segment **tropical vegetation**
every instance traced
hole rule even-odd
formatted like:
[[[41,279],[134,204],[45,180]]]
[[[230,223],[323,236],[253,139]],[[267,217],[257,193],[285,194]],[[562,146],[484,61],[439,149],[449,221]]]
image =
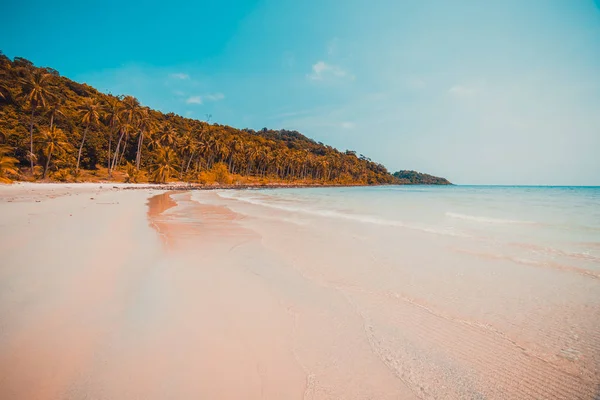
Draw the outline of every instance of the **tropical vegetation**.
[[[402,170],[394,173],[393,176],[397,179],[399,184],[414,184],[437,185],[450,185],[451,183],[447,179],[426,174],[410,170]]]
[[[352,151],[341,152],[332,147],[314,141],[295,131],[238,129],[229,126],[186,118],[172,113],[163,113],[144,106],[134,97],[102,93],[87,84],[78,83],[60,75],[55,69],[35,67],[29,60],[17,57],[12,60],[0,53],[0,179],[77,181],[82,180],[109,180],[162,182],[177,181],[204,183],[267,183],[271,182],[317,184],[386,184],[398,182],[384,166]]]

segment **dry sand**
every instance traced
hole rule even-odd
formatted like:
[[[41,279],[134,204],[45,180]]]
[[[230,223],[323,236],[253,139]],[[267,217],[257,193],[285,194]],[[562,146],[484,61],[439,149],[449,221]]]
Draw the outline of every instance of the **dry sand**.
[[[111,185],[22,185],[0,186],[0,399],[558,399],[594,399],[598,392],[599,309],[585,306],[585,295],[598,290],[598,280],[575,274],[573,284],[580,288],[582,309],[555,309],[560,317],[545,318],[544,308],[511,303],[497,287],[507,279],[491,282],[464,267],[466,276],[456,279],[437,271],[434,279],[409,263],[405,270],[393,264],[401,257],[387,251],[385,259],[377,243],[370,243],[369,232],[353,232],[350,227],[295,220],[291,216],[225,200],[210,192],[200,193],[116,189]],[[529,276],[512,276],[534,281],[527,289],[540,298],[551,296],[550,289]],[[568,351],[570,339],[587,344],[585,355]],[[574,329],[568,330],[558,322],[567,320]],[[521,283],[515,282],[512,293],[518,295]],[[551,272],[534,270],[538,277]],[[405,257],[421,258],[416,252]]]

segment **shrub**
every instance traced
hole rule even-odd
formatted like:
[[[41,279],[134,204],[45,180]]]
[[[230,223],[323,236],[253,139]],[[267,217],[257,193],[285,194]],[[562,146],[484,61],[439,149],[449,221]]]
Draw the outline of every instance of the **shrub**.
[[[72,180],[73,178],[69,171],[69,169],[59,169],[59,170],[53,173],[52,173],[51,177],[55,180],[62,182],[67,182]]]
[[[134,165],[129,162],[127,162],[125,175],[123,180],[127,183],[137,183],[139,179],[140,173],[140,171],[136,169]]]
[[[214,181],[218,182],[220,184],[231,184],[232,180],[231,175],[229,174],[227,166],[223,163],[217,163],[212,167],[211,171],[214,176]]]

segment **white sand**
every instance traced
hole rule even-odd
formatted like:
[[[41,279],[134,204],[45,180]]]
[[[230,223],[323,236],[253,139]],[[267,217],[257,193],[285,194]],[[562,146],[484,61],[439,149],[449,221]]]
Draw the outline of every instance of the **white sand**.
[[[593,399],[597,389],[597,350],[591,349],[587,359],[554,357],[552,353],[568,348],[568,335],[557,328],[556,340],[535,310],[522,314],[533,318],[500,332],[483,323],[488,312],[496,316],[497,327],[522,317],[494,292],[494,284],[475,274],[450,283],[441,270],[435,281],[410,265],[399,280],[392,260],[379,257],[377,245],[369,242],[369,232],[354,232],[343,225],[330,226],[295,220],[293,216],[221,199],[213,193],[163,193],[158,191],[114,189],[112,184],[60,185],[23,184],[0,187],[0,399],[399,399],[522,398]],[[597,309],[572,310],[575,324],[596,326]],[[475,304],[467,282],[487,291],[493,302]],[[576,276],[581,282],[582,293],[597,288],[597,280]],[[548,296],[541,285],[531,284],[532,295]],[[380,275],[372,274],[376,264]]]

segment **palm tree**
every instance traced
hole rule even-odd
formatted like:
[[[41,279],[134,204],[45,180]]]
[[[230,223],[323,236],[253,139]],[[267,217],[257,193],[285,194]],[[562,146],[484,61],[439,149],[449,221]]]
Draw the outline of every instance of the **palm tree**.
[[[206,147],[207,145],[206,152],[207,162],[206,167],[207,169],[211,168],[212,165],[215,157],[218,152],[220,151],[221,141],[215,138],[214,136],[210,135],[206,140]]]
[[[249,153],[248,152],[249,165],[254,165],[255,163],[259,158],[261,153],[261,149],[259,145],[254,145],[256,146],[251,147]],[[250,166],[250,173],[252,172],[251,169],[252,169]]]
[[[148,142],[147,147],[151,150],[155,150],[160,147],[160,131],[156,130],[150,130],[152,131],[148,131]]]
[[[79,171],[79,167],[80,163],[81,155],[84,144],[89,128],[97,124],[100,118],[101,106],[95,98],[87,98],[84,100],[84,104],[79,107],[79,113],[81,122],[85,127],[84,133],[82,139],[79,149],[78,154],[76,167],[76,171]]]
[[[10,183],[10,179],[6,176],[9,174],[18,174],[18,170],[15,166],[19,163],[17,159],[8,155],[13,151],[10,147],[6,145],[0,145],[0,182],[5,183]]]
[[[117,165],[120,165],[126,149],[128,140],[130,133],[134,131],[140,112],[140,103],[134,96],[125,96],[122,100],[122,110],[120,116],[120,132],[121,132],[114,155],[112,168],[114,169]],[[123,140],[125,139],[121,152],[119,156],[120,146]]]
[[[3,84],[0,84],[0,99],[9,101],[10,100],[12,99],[12,96],[10,91],[8,87]],[[3,78],[4,76],[5,75],[0,76]]]
[[[169,147],[159,147],[156,153],[155,162],[151,166],[151,178],[154,182],[161,183],[165,182],[178,171],[177,156],[174,150]]]
[[[131,96],[125,96],[122,101],[123,107],[123,116],[125,121],[130,125],[134,125],[135,120],[139,117],[141,111],[139,101],[135,97]]]
[[[165,146],[172,147],[176,142],[178,132],[177,131],[174,127],[167,123],[167,124],[163,125],[161,132],[159,134],[159,140],[162,146]]]
[[[136,155],[136,169],[139,170],[141,158],[142,148],[144,137],[144,133],[153,129],[154,128],[154,124],[153,120],[150,115],[148,107],[141,110],[139,117],[139,135],[137,148]]]
[[[120,117],[122,109],[121,103],[118,97],[112,97],[112,96],[108,98],[107,104],[105,108],[105,119],[109,126],[108,148],[107,159],[107,165],[108,173],[109,177],[112,177],[111,158],[111,153],[113,134],[120,123]]]
[[[35,111],[39,107],[45,108],[47,99],[52,96],[49,90],[49,85],[52,75],[38,69],[32,71],[26,70],[25,76],[20,79],[22,86],[22,96],[31,109],[30,124],[29,130],[30,132],[30,149],[29,156],[30,160],[31,172],[33,175],[34,162],[33,139],[33,131]]]
[[[127,140],[129,136],[129,132],[132,128],[128,123],[121,118],[119,122],[119,129],[118,129],[120,133],[115,150],[113,158],[112,167],[113,171],[119,164],[120,166],[121,159],[125,151],[126,145]],[[120,153],[120,146],[124,138],[125,140],[122,151]]]
[[[50,105],[48,107],[48,113],[50,116],[50,126],[49,124],[50,129],[52,129],[54,125],[54,121],[56,117],[60,115],[64,117],[63,108],[63,103],[59,100],[55,100],[57,101],[52,101]]]
[[[182,178],[184,171],[187,172],[191,160],[196,150],[196,143],[192,135],[192,131],[187,131],[184,135],[180,140],[178,147],[178,151],[180,152],[181,156],[180,179]],[[187,168],[184,169],[186,159],[188,157]]]
[[[70,150],[71,146],[68,142],[66,136],[63,131],[55,126],[51,128],[42,131],[39,136],[39,141],[42,145],[42,153],[46,156],[46,161],[42,178],[45,179],[48,171],[51,158],[55,154],[63,155]]]

